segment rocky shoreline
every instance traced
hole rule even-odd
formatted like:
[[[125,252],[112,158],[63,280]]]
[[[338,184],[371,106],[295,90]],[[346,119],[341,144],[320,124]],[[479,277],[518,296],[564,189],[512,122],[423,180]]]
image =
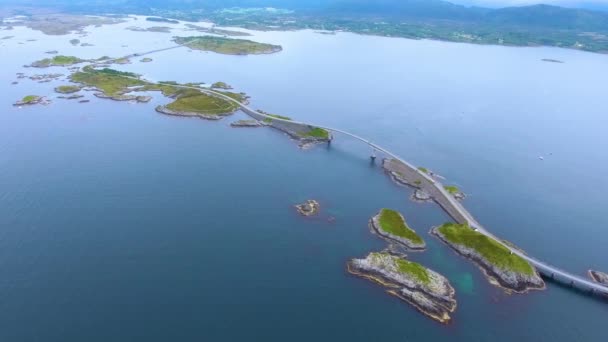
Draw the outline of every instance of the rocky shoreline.
[[[98,92],[99,93],[94,93],[93,95],[99,98],[106,99],[110,99],[116,101],[135,101],[139,103],[146,103],[148,102],[153,98],[149,96],[121,95],[108,95],[104,93]]]
[[[46,105],[50,103],[50,100],[49,100],[42,96],[38,96],[30,95],[32,96],[27,96],[21,100],[17,101],[12,105],[15,106],[26,106],[40,104]]]
[[[256,120],[238,120],[236,121],[231,123],[230,125],[233,127],[260,127],[264,126],[262,123]]]
[[[412,201],[424,203],[433,201],[432,197],[425,191],[421,189],[416,189],[413,193],[410,198]]]
[[[607,285],[608,287],[608,274],[599,271],[593,270],[588,270],[589,277],[594,281],[600,284]]]
[[[441,275],[429,269],[424,268],[425,279],[420,279],[413,274],[402,271],[399,265],[400,261],[411,265],[409,261],[388,253],[371,253],[364,259],[352,259],[347,265],[348,272],[354,275],[371,280],[386,287],[388,293],[408,302],[420,312],[437,321],[443,323],[449,322],[451,318],[449,314],[456,309],[455,291],[447,279]],[[416,264],[417,268],[421,266]]]
[[[169,109],[165,106],[160,106],[160,105],[154,109],[158,112],[164,114],[173,116],[190,117],[196,117],[207,120],[220,120],[222,117],[218,115],[206,114],[205,114],[190,112],[174,111]]]
[[[452,243],[441,234],[437,227],[433,227],[429,233],[435,236],[451,248],[458,254],[473,261],[477,265],[492,284],[500,287],[508,292],[525,293],[531,290],[540,290],[545,289],[545,283],[536,269],[534,269],[534,275],[528,275],[512,271],[499,268],[490,262],[474,249],[458,244]]]
[[[425,242],[417,243],[411,240],[390,233],[385,231],[381,228],[380,219],[382,211],[381,211],[369,220],[369,225],[370,229],[373,233],[378,235],[390,242],[395,242],[400,244],[404,246],[409,250],[416,251],[420,251],[425,250],[426,246]],[[399,215],[405,224],[405,220],[401,214]]]

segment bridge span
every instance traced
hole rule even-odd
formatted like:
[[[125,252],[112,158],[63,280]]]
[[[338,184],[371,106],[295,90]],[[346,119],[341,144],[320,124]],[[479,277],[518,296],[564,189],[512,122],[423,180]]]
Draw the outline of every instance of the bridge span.
[[[443,184],[433,178],[393,152],[358,135],[336,128],[293,120],[288,120],[275,117],[259,112],[232,98],[212,89],[159,82],[146,81],[149,83],[197,90],[203,93],[220,98],[238,105],[242,111],[257,120],[261,117],[275,121],[307,126],[318,127],[334,133],[338,133],[348,136],[364,143],[373,149],[373,151],[378,151],[399,162],[416,173],[432,185],[436,195],[434,199],[457,223],[469,225],[473,229],[497,241],[511,252],[527,261],[537,269],[539,273],[550,279],[593,294],[608,296],[608,286],[594,282],[583,277],[566,271],[523,253],[522,251],[507,244],[487,230],[479,223],[473,217],[464,206],[445,190]],[[183,47],[182,44],[140,53],[131,54],[125,57],[143,56],[154,53]],[[126,77],[141,80],[142,78]]]

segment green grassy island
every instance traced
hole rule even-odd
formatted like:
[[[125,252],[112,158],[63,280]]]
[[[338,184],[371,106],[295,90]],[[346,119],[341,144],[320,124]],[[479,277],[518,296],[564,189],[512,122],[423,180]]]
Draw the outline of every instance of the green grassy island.
[[[497,241],[487,236],[476,231],[465,225],[450,223],[445,223],[437,229],[448,241],[454,244],[466,246],[476,251],[488,261],[502,269],[524,274],[531,275],[535,272],[532,266],[526,261],[517,255],[513,254],[504,246]]]
[[[521,257],[511,252],[511,250],[499,242],[471,228],[467,225],[452,223],[447,223],[432,229],[431,233],[437,237],[461,255],[471,259],[477,263],[489,279],[491,283],[498,285],[509,291],[513,291],[522,293],[532,289],[542,289],[545,287],[544,282],[534,267]]]
[[[30,66],[34,67],[43,68],[54,66],[69,66],[85,62],[85,60],[72,56],[57,55],[52,58],[47,58],[33,62]]]
[[[403,216],[398,212],[394,210],[384,208],[375,216],[370,221],[370,226],[372,230],[388,240],[395,241],[411,249],[420,250],[425,248],[425,242],[416,232],[407,225]]]
[[[79,83],[84,85],[94,87],[102,91],[105,95],[110,96],[121,95],[127,92],[127,88],[135,86],[142,86],[146,84],[146,82],[129,77],[137,77],[138,75],[133,73],[117,71],[115,70],[106,68],[102,69],[95,69],[89,66],[85,66],[82,71],[76,72],[71,75],[70,78],[73,82]]]
[[[62,85],[64,86],[59,86],[55,88],[55,91],[58,93],[65,94],[69,94],[77,92],[81,90],[81,87],[77,86],[69,85]]]
[[[83,70],[72,74],[69,78],[74,82],[93,87],[102,92],[95,95],[104,98],[110,98],[116,100],[136,100],[140,102],[144,102],[141,96],[127,95],[132,92],[143,91],[160,91],[164,96],[171,97],[174,101],[165,106],[158,106],[157,111],[170,115],[193,116],[199,115],[210,119],[220,118],[220,116],[230,114],[238,109],[238,104],[217,97],[205,94],[196,89],[184,88],[174,82],[164,82],[160,84],[152,83],[139,79],[139,75],[129,72],[125,72],[107,68],[97,69],[87,65]],[[224,94],[240,101],[244,100],[245,96],[241,94],[222,92]]]
[[[278,52],[282,50],[281,46],[255,42],[249,40],[207,36],[192,36],[190,37],[174,37],[174,41],[178,44],[183,45],[195,50],[210,51],[222,54],[235,55],[264,54],[268,54]]]
[[[165,107],[175,112],[190,113],[202,114],[219,116],[233,113],[235,111],[239,108],[237,104],[224,100],[220,98],[204,94],[200,92],[196,94],[181,95],[176,100]]]
[[[20,100],[13,104],[15,106],[32,105],[41,103],[45,104],[49,101],[45,101],[43,97],[35,95],[28,95],[26,96],[25,96]]]

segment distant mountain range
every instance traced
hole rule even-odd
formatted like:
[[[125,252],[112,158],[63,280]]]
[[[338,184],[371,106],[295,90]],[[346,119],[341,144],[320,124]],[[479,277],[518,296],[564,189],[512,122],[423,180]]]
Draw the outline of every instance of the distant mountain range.
[[[471,42],[485,44],[526,45],[549,45],[604,52],[608,51],[608,12],[544,5],[498,8],[489,8],[461,5],[439,0],[202,0],[0,0],[0,5],[51,7],[70,12],[93,13],[121,13],[165,15],[188,20],[208,19],[221,23],[256,28],[313,28],[342,29],[360,33]],[[231,7],[252,8],[274,7],[295,10],[291,13],[229,12],[216,10]]]
[[[495,9],[460,5],[441,0],[247,0],[207,0],[201,1],[185,0],[31,0],[0,0],[0,4],[7,4],[23,6],[40,6],[60,8],[67,10],[126,11],[138,13],[145,13],[151,9],[184,10],[198,8],[211,10],[232,7],[273,7],[290,9],[323,15],[341,16],[384,17],[395,19],[436,19],[465,21],[469,22],[539,26],[554,29],[600,30],[608,32],[608,13],[583,9],[577,9],[546,5],[536,5]]]

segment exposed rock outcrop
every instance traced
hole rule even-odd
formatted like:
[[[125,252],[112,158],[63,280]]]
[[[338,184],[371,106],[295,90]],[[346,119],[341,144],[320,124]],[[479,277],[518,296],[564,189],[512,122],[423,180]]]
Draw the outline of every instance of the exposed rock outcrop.
[[[158,106],[154,109],[158,112],[163,114],[175,116],[190,117],[197,117],[208,120],[219,120],[223,117],[217,115],[209,114],[204,114],[191,112],[175,111],[169,109],[165,106]]]
[[[347,266],[348,271],[353,274],[376,282],[386,287],[388,292],[409,303],[422,313],[442,323],[447,323],[451,319],[449,314],[456,309],[455,291],[447,279],[438,273],[415,263],[410,262],[398,256],[385,253],[371,253],[364,259],[352,259]]]
[[[608,274],[598,271],[593,270],[589,270],[588,273],[591,279],[596,282],[608,286]]]
[[[315,200],[307,200],[307,201],[301,204],[295,205],[295,207],[300,214],[304,216],[311,216],[315,215],[319,212],[320,208],[320,204]]]

